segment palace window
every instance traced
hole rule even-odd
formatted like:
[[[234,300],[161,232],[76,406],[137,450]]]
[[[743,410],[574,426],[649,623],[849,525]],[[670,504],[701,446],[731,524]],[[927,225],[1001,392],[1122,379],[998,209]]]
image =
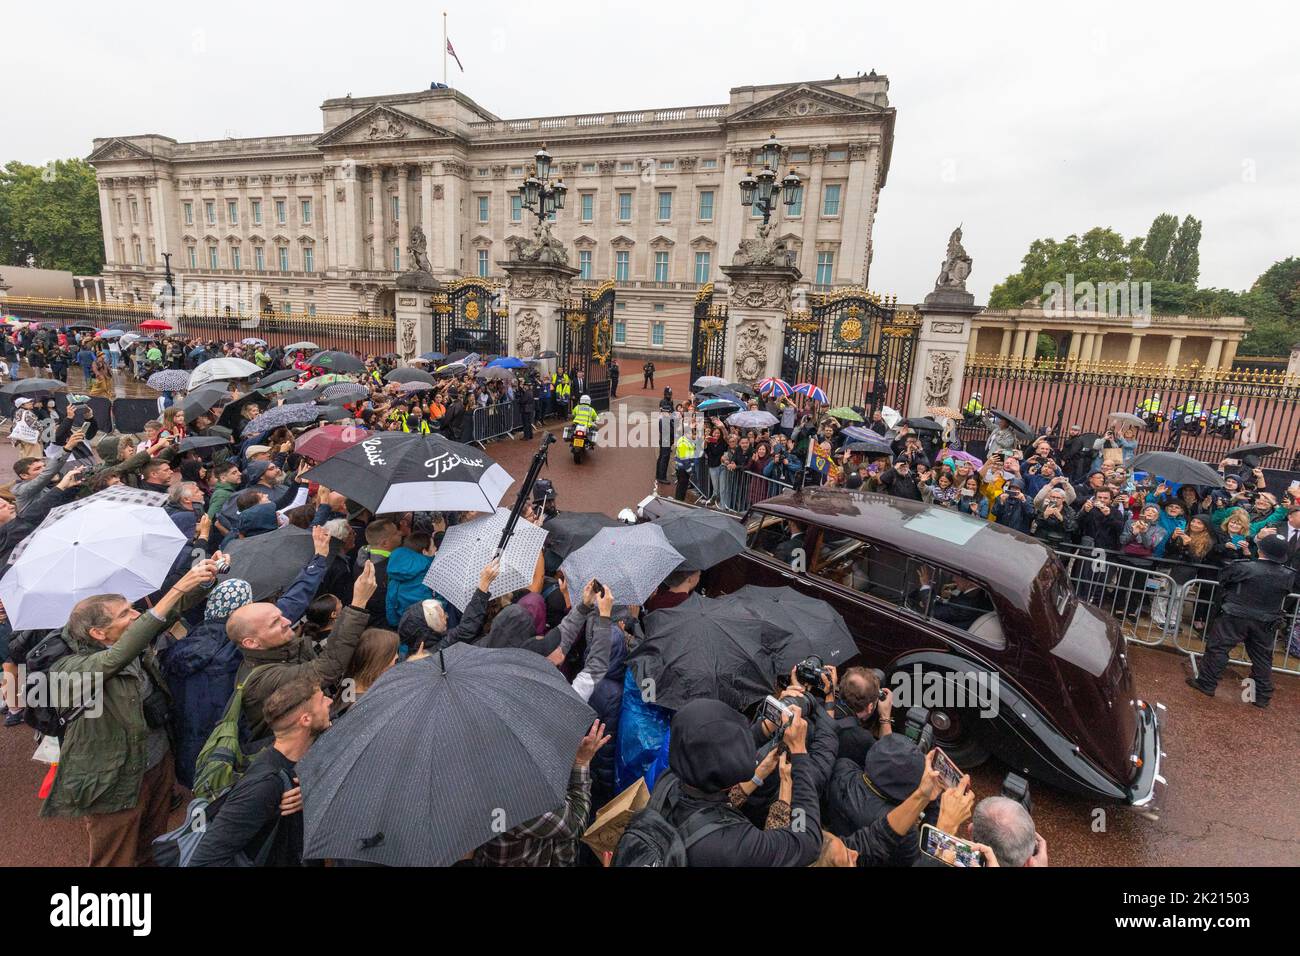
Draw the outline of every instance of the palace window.
[[[390,199],[390,215],[392,222],[396,223],[399,222],[399,213],[400,209],[399,204],[399,200],[397,196],[392,196]]]
[[[489,276],[489,252],[485,249],[477,250],[478,276],[485,278]]]
[[[581,167],[583,173],[595,173],[597,168],[595,162],[584,162]]]
[[[708,283],[711,270],[711,252],[695,252],[695,281],[698,285]]]
[[[623,161],[619,163],[619,172],[634,172],[634,163],[630,161]]]
[[[702,221],[712,221],[714,217],[714,191],[710,190],[704,190],[699,193],[699,199],[698,218]]]
[[[617,319],[614,324],[614,343],[617,345],[624,345],[626,342],[626,322],[622,319]]]
[[[212,201],[205,201],[204,203],[206,220],[208,224],[216,224],[216,220],[215,203]]]
[[[254,249],[255,261],[255,267],[256,271],[261,272],[265,271],[265,264],[264,249],[260,246],[256,246]]]
[[[186,247],[189,267],[192,269],[197,269],[197,250],[195,246],[191,245]]]
[[[316,316],[316,308],[315,304],[309,304],[307,307],[307,314],[310,316]]]
[[[280,198],[275,201],[275,211],[277,223],[282,224],[286,224],[287,220],[287,211],[286,202]]]
[[[838,216],[840,211],[841,193],[842,188],[840,184],[827,184],[824,186],[823,201],[823,216],[832,217]]]
[[[618,195],[618,220],[621,222],[630,222],[632,218],[632,202],[633,194],[630,192],[620,192]]]
[[[234,200],[227,200],[227,218],[230,225],[238,225],[238,203]]]
[[[585,279],[592,279],[592,252],[589,250],[581,250],[579,253],[579,258],[580,278]]]
[[[278,247],[279,269],[282,273],[289,271],[289,249],[285,246]]]
[[[374,196],[367,196],[368,222],[373,223],[374,221]]]
[[[303,265],[303,270],[309,273],[314,272],[314,249],[310,247],[304,247],[302,251]]]
[[[615,277],[617,281],[625,282],[629,280],[630,264],[630,253],[625,250],[623,251],[617,251],[615,255]]]
[[[312,203],[310,199],[302,199],[300,202],[301,224],[310,224],[312,220]]]
[[[654,255],[654,281],[659,282],[665,282],[669,281],[669,253],[665,251],[656,251]]]
[[[478,220],[481,224],[489,222],[490,201],[490,197],[486,195],[477,196]]]
[[[232,246],[230,250],[231,268],[234,270],[240,270],[242,266],[241,261],[241,251],[239,246]]]
[[[847,160],[848,156],[848,151],[845,149],[833,149],[828,151],[827,156],[827,162],[841,162]]]
[[[671,191],[660,191],[658,194],[658,221],[667,221],[671,220],[672,214],[672,201],[673,195]]]
[[[130,204],[131,216],[132,222],[138,222],[138,201],[131,199]]]
[[[401,267],[400,262],[400,247],[395,245],[392,249],[392,267],[393,271],[400,271]]]
[[[702,160],[700,164],[702,169],[717,169],[717,160],[714,158],[707,158]]]
[[[183,203],[183,213],[184,223],[187,225],[193,225],[193,203],[188,201]]]
[[[665,322],[655,322],[651,324],[651,345],[658,347],[662,347],[665,342]]]
[[[662,170],[673,170],[675,167],[675,160],[660,160],[658,163],[658,168]]]
[[[800,217],[802,213],[802,207],[803,191],[801,190],[797,202],[785,207],[785,217],[788,218]]]
[[[816,277],[816,284],[821,285],[831,285],[833,282],[834,252],[827,251],[818,253]]]
[[[213,245],[208,247],[209,269],[214,270],[219,269],[219,251],[217,246]]]
[[[583,193],[580,197],[580,211],[581,221],[586,222],[592,222],[594,213],[594,194],[590,193]]]
[[[261,199],[251,199],[250,204],[253,224],[258,225],[262,225],[262,220]]]
[[[514,193],[511,197],[511,212],[510,214],[511,222],[518,223],[522,221],[522,198]]]

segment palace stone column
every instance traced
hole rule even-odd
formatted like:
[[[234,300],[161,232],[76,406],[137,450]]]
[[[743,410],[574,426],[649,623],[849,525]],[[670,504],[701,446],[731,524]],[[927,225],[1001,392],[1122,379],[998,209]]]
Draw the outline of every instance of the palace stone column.
[[[562,263],[514,259],[497,262],[508,276],[507,290],[509,305],[508,354],[526,358],[548,350],[559,350],[557,325],[562,316],[563,305],[570,297],[572,280],[579,274],[579,269]]]
[[[430,272],[422,271],[407,271],[398,276],[395,290],[396,336],[395,350],[404,362],[421,354],[435,349],[432,325],[433,296],[439,285]]]
[[[729,313],[723,373],[736,381],[749,384],[770,376],[780,376],[784,328],[794,286],[803,274],[794,266],[771,264],[732,264],[719,267],[728,280],[727,301]]]

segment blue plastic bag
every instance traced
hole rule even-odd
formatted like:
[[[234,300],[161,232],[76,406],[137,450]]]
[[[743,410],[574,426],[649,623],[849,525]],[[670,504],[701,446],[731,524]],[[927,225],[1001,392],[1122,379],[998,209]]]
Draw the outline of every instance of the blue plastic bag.
[[[667,768],[670,724],[673,712],[657,705],[644,702],[630,667],[625,675],[622,706],[618,731],[615,771],[616,791],[621,792],[644,776],[648,788],[652,789],[659,774]]]

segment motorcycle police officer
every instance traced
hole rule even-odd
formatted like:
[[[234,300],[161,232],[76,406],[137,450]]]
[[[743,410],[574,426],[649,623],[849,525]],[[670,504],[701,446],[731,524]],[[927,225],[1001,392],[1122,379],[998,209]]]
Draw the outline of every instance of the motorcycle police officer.
[[[1283,605],[1293,585],[1293,571],[1286,566],[1287,546],[1282,538],[1275,534],[1257,538],[1258,557],[1255,561],[1241,560],[1230,562],[1219,576],[1219,582],[1226,592],[1221,611],[1207,637],[1199,677],[1186,679],[1189,685],[1211,697],[1227,665],[1230,652],[1243,642],[1251,662],[1251,675],[1255,684],[1254,706],[1266,709],[1273,692],[1271,673],[1273,647],[1278,623],[1283,614]]]
[[[574,408],[572,421],[574,425],[584,427],[588,434],[588,446],[595,447],[595,435],[594,426],[599,416],[595,409],[590,404],[591,399],[587,394],[580,395],[579,404]]]

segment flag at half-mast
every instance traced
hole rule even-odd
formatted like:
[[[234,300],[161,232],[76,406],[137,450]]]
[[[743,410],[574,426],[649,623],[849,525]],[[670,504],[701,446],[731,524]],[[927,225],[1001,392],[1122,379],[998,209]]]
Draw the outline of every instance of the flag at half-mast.
[[[456,62],[463,73],[464,69],[449,38],[446,42],[446,51]]]

